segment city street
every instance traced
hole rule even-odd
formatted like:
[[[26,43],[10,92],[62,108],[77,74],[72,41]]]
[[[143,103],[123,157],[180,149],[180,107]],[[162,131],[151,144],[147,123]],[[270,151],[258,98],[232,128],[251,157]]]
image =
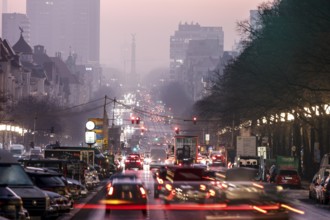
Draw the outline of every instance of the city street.
[[[149,209],[145,218],[142,214],[140,210],[113,210],[109,216],[105,212],[105,206],[100,203],[104,197],[104,191],[102,186],[99,186],[98,189],[93,192],[90,197],[86,198],[86,204],[76,204],[76,208],[73,212],[59,218],[59,220],[79,220],[84,219],[88,220],[97,219],[107,219],[118,220],[125,219],[129,220],[142,219],[169,220],[192,219],[216,220],[221,218],[217,214],[217,210],[171,210],[171,204],[168,209],[164,209],[163,201],[160,199],[153,199],[153,180],[151,171],[149,171],[147,166],[145,166],[143,171],[130,170],[125,173],[134,173],[138,174],[139,178],[143,180],[147,188],[150,192],[148,198]],[[304,220],[311,219],[326,220],[330,214],[330,211],[327,205],[323,205],[317,204],[308,199],[308,189],[285,189],[286,196],[294,206],[296,208],[305,212],[304,216],[300,214],[294,214],[292,211],[291,219],[296,220]]]

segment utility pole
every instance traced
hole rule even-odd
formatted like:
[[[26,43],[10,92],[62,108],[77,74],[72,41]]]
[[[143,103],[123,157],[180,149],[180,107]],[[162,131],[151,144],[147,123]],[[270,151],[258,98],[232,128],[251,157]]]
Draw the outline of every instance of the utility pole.
[[[105,95],[104,107],[103,116],[103,150],[107,150],[108,148],[108,131],[109,125],[108,127],[109,122],[108,121],[108,117],[106,109],[107,103],[106,104],[107,100],[107,95]]]
[[[114,128],[115,112],[115,110],[116,98],[114,98],[113,105],[113,110],[112,123],[112,128]]]
[[[35,112],[34,122],[34,126],[33,130],[34,128],[33,135],[33,142],[35,145],[36,139],[36,127],[37,115]]]

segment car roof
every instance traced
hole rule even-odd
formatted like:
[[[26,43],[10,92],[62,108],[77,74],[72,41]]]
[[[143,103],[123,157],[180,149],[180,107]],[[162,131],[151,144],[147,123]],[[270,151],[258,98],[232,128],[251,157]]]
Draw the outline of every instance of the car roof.
[[[32,167],[25,167],[25,172],[27,172],[29,174],[46,175],[62,176],[61,175],[61,174],[51,169],[46,168]]]
[[[2,149],[0,149],[0,164],[19,164],[17,159],[13,157],[13,156],[9,151]]]
[[[112,185],[119,185],[123,184],[128,185],[126,184],[135,185],[143,185],[141,180],[136,179],[122,178],[124,179],[119,178],[121,179],[114,179],[112,183]]]
[[[136,179],[138,178],[136,174],[126,174],[119,173],[111,175],[109,179],[111,180],[116,179],[128,178],[132,179]]]

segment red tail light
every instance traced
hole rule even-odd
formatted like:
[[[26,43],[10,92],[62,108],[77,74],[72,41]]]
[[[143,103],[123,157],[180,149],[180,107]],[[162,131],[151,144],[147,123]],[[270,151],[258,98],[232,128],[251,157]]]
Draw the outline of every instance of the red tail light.
[[[113,187],[110,187],[109,192],[108,190],[108,195],[111,195],[109,196],[113,195],[113,191],[114,191]]]
[[[140,191],[143,198],[147,197],[146,196],[146,192],[144,188],[142,187],[140,187]]]

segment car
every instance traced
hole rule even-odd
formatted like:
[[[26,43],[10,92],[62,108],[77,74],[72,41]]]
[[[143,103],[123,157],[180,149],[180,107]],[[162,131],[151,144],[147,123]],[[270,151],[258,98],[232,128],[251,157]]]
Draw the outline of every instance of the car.
[[[118,179],[128,179],[133,181],[138,179],[137,175],[132,173],[133,174],[120,173],[116,173],[112,175],[108,180],[106,186],[106,192],[108,192],[112,184],[113,180]]]
[[[36,160],[40,159],[43,159],[44,157],[42,153],[42,151],[41,147],[37,147],[37,146],[33,148],[32,148],[29,153],[29,159],[38,159]]]
[[[0,186],[0,205],[1,203],[0,210],[0,217],[3,217],[7,219],[14,220],[18,219],[23,220],[31,219],[30,218],[28,211],[23,207],[23,203],[22,199],[18,196],[11,190],[7,187],[5,186]]]
[[[210,161],[208,157],[209,156],[203,155],[198,155],[196,163],[207,165],[211,162]]]
[[[72,202],[66,197],[59,194],[51,191],[43,190],[49,197],[50,199],[50,204],[53,209],[57,211],[58,215],[62,215],[61,214],[70,212],[73,208],[72,206]]]
[[[310,182],[309,191],[309,197],[310,199],[314,199],[317,202],[322,204],[327,203],[328,203],[328,198],[326,190],[326,182],[330,172],[330,166],[322,166],[314,176],[311,183]]]
[[[190,202],[202,204],[206,202],[209,197],[209,188],[207,182],[203,181],[203,177],[204,169],[199,167],[183,166],[168,166],[166,173],[166,178],[164,182],[164,186],[161,193],[163,198],[164,203],[167,205],[171,203],[182,202]]]
[[[166,165],[161,165],[163,166],[159,166],[156,170],[155,169],[153,173],[154,183],[154,198],[159,198],[160,193],[161,193],[164,186],[164,182],[166,178],[166,172],[167,168]]]
[[[297,170],[278,170],[275,179],[275,183],[284,187],[291,187],[300,189],[301,187],[301,179],[299,175]]]
[[[325,169],[321,168],[320,170],[319,173],[319,179],[318,183],[315,188],[316,194],[316,201],[321,204],[327,204],[329,203],[330,195],[330,189],[329,168]],[[325,175],[321,175],[320,173],[324,174]],[[322,172],[320,172],[321,171],[322,169]]]
[[[0,185],[8,187],[9,189],[22,199],[24,208],[26,209],[31,217],[49,218],[55,216],[56,216],[56,212],[50,205],[50,201],[48,195],[39,188],[33,184],[32,180],[29,177],[22,166],[18,163],[17,159],[12,156],[8,151],[4,150],[0,150]]]
[[[39,187],[41,189],[54,192],[66,197],[69,201],[70,206],[73,207],[73,203],[74,203],[72,196],[67,186],[61,177],[62,177],[62,175],[54,170],[50,170],[46,168],[27,167],[26,166],[25,171],[29,176],[35,185]]]
[[[78,200],[78,199],[86,197],[88,193],[88,189],[79,181],[71,178],[63,177],[62,178],[63,180],[66,184],[68,188],[68,189],[72,196],[74,200]]]
[[[218,214],[222,216],[225,219],[290,219],[289,213],[288,209],[284,208],[289,206],[282,206],[282,196],[283,188],[273,183],[259,182],[258,170],[253,168],[241,167],[234,167],[225,171],[224,176],[221,172],[221,178],[219,179],[218,190],[219,194],[216,203],[224,204],[227,208],[224,210],[219,210]],[[256,211],[260,209],[260,212]]]
[[[209,157],[210,158],[209,163],[210,166],[226,166],[226,159],[224,154],[220,152],[212,152]]]
[[[309,199],[311,199],[315,201],[317,201],[317,189],[320,184],[320,178],[318,173],[316,173],[313,178],[310,184],[309,185]]]
[[[147,191],[141,181],[137,180],[133,180],[128,178],[129,179],[114,179],[106,195],[105,201],[106,207],[106,214],[110,214],[111,210],[121,209],[128,210],[132,209],[133,210],[140,209],[145,217],[147,214]]]
[[[125,162],[125,170],[133,168],[138,168],[136,169],[142,170],[143,168],[143,161],[141,159],[139,154],[130,154],[126,157]]]

